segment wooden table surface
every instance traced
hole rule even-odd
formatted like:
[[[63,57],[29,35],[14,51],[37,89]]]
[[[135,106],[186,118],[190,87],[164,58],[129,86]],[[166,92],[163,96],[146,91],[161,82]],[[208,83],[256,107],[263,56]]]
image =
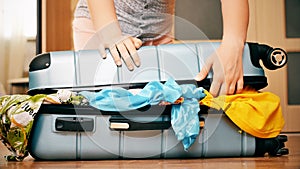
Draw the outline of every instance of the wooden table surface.
[[[123,169],[149,169],[180,169],[223,169],[231,169],[235,168],[244,169],[300,169],[300,134],[288,134],[288,141],[286,144],[290,151],[289,155],[278,157],[267,157],[269,156],[262,157],[232,158],[215,158],[193,159],[166,159],[132,160],[109,160],[87,161],[37,161],[30,157],[28,157],[22,162],[8,162],[2,157],[10,153],[0,142],[0,168],[3,169],[13,168],[18,169],[24,169],[28,168],[33,169],[37,168],[42,169],[53,169],[76,168],[95,168],[99,169],[103,168],[108,169],[112,168]]]

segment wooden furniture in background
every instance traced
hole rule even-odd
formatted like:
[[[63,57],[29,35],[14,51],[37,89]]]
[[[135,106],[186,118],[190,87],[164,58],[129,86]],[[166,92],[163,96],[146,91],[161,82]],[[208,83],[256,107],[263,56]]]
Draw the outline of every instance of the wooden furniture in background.
[[[29,79],[28,77],[25,77],[23,78],[9,79],[8,82],[8,94],[27,94],[29,83],[28,85]]]
[[[42,0],[42,52],[57,51],[66,50],[70,50],[73,48],[72,37],[72,27],[73,13],[72,9],[74,5],[75,0]]]

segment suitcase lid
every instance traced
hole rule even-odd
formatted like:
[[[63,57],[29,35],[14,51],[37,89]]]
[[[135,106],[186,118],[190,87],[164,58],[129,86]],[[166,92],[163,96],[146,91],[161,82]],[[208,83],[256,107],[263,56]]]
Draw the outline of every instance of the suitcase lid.
[[[138,51],[142,64],[141,66],[133,71],[129,71],[126,66],[117,67],[109,53],[107,59],[102,59],[97,50],[67,51],[57,51],[39,55],[30,63],[29,78],[29,91],[37,90],[43,93],[53,89],[95,90],[91,88],[101,88],[101,86],[114,85],[119,85],[142,84],[151,81],[166,81],[171,77],[177,81],[193,79],[199,72],[204,65],[205,61],[218,46],[221,43],[201,42],[202,43],[173,44],[154,46],[146,46],[139,49]],[[258,65],[253,65],[252,51],[257,49],[246,44],[244,49],[243,58],[243,62],[245,81],[245,85],[250,85],[256,89],[260,89],[266,86],[264,70]],[[212,72],[210,72],[205,81],[200,83],[207,85],[202,87],[209,88],[212,76]],[[250,82],[254,79],[256,81]]]

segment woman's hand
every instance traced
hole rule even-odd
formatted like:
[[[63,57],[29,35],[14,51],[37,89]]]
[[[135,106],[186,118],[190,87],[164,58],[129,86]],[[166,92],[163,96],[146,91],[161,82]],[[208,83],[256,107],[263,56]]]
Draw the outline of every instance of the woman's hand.
[[[134,66],[140,66],[140,60],[138,55],[136,49],[140,48],[142,44],[142,41],[136,38],[128,36],[124,36],[121,31],[119,23],[117,19],[116,13],[114,5],[114,0],[88,0],[88,5],[95,30],[97,30],[96,34],[97,34],[98,38],[95,42],[100,53],[103,58],[106,58],[106,54],[105,49],[109,50],[117,66],[121,66],[122,62],[120,61],[123,60],[129,70],[133,70]]]
[[[204,79],[208,74],[211,69],[213,70],[213,80],[210,89],[210,93],[215,96],[226,94],[230,94],[239,93],[242,91],[244,82],[243,81],[243,72],[242,55],[244,47],[244,43],[240,43],[223,41],[217,50],[208,58],[200,72],[195,79],[200,81]]]
[[[209,57],[204,67],[196,77],[196,80],[201,80],[205,78],[212,67],[213,71],[213,80],[210,89],[211,94],[214,96],[225,94],[229,94],[240,93],[243,88],[243,73],[242,56],[247,34],[248,25],[249,19],[249,9],[248,0],[221,0],[222,6],[223,28],[223,35],[222,42],[220,46],[213,55]]]
[[[134,66],[139,67],[140,65],[140,60],[136,50],[142,46],[142,41],[139,39],[134,37],[122,35],[119,25],[117,21],[115,21],[106,25],[97,31],[97,34],[100,42],[99,45],[98,49],[100,53],[103,58],[106,58],[106,53],[105,49],[109,50],[117,66],[121,66],[122,64],[122,60],[121,62],[122,59],[129,70],[133,70]]]

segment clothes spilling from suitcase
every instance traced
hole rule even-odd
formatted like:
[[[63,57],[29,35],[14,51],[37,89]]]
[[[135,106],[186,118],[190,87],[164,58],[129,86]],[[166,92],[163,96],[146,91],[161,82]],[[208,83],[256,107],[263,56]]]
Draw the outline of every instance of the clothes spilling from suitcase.
[[[84,160],[117,159],[172,158],[238,157],[277,156],[287,155],[290,151],[285,146],[288,137],[280,134],[284,123],[279,97],[268,91],[259,91],[268,85],[264,69],[274,70],[283,67],[287,61],[287,56],[284,50],[257,43],[246,43],[244,49],[243,56],[244,88],[242,93],[231,95],[222,95],[214,98],[209,92],[213,72],[210,72],[206,79],[201,81],[193,80],[203,65],[205,61],[221,43],[215,42],[199,42],[195,43],[172,44],[153,46],[145,46],[138,50],[142,65],[133,71],[129,71],[126,66],[116,67],[111,56],[103,60],[97,50],[65,51],[59,51],[40,54],[33,59],[29,67],[29,90],[27,95],[7,95],[0,97],[0,108],[1,126],[0,136],[1,140],[12,153],[4,157],[10,161],[21,161],[30,154],[35,160]]]

